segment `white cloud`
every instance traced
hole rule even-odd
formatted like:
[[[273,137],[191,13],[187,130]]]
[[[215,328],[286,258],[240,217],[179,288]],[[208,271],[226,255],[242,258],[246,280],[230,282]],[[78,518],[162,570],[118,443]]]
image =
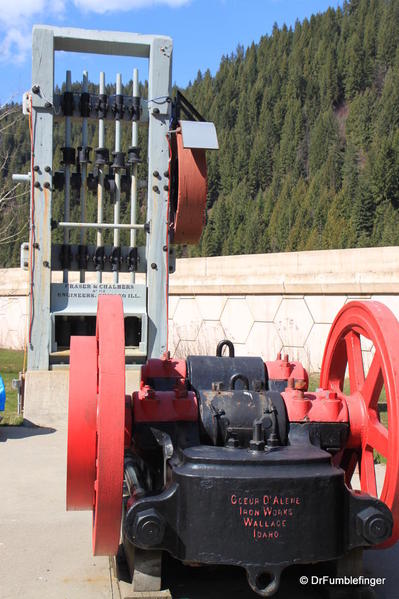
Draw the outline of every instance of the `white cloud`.
[[[41,16],[50,16],[57,20],[62,19],[66,13],[67,8],[70,3],[74,4],[78,10],[85,13],[90,12],[100,14],[119,11],[128,11],[136,9],[149,8],[156,5],[164,5],[175,8],[188,4],[192,0],[0,0],[0,62],[22,63],[30,52],[31,48],[31,30],[33,22],[39,22]]]
[[[33,20],[45,14],[54,16],[58,18],[63,16],[66,3],[61,0],[0,0],[0,61],[5,62],[20,63],[24,61],[31,48],[31,30]]]
[[[31,47],[31,39],[29,35],[23,34],[17,28],[12,27],[7,30],[4,37],[0,41],[0,60],[6,62],[20,63],[24,62],[25,58]]]
[[[117,11],[128,11],[143,8],[149,8],[155,5],[160,4],[166,5],[175,8],[188,4],[191,0],[108,0],[105,2],[100,2],[97,0],[72,0],[76,7],[77,7],[83,12],[88,12],[103,13]]]
[[[46,0],[15,0],[14,2],[5,0],[0,0],[0,22],[9,25],[17,25],[25,22],[35,14],[43,11],[46,4]]]

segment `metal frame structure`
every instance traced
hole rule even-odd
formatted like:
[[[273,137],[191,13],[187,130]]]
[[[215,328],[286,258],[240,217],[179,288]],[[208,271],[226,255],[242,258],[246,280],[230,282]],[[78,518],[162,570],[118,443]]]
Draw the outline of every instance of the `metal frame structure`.
[[[51,241],[53,165],[53,128],[55,99],[54,90],[54,64],[56,51],[78,52],[147,58],[149,62],[148,101],[148,193],[145,260],[146,258],[146,304],[141,308],[142,330],[141,359],[160,356],[166,351],[167,331],[167,296],[169,257],[164,245],[159,241],[167,237],[168,203],[168,171],[169,151],[167,137],[169,126],[171,106],[169,101],[171,90],[172,40],[168,37],[104,31],[94,31],[44,26],[34,26],[33,33],[32,99],[32,128],[35,144],[33,165],[35,174],[31,179],[33,203],[31,229],[31,244],[34,234],[34,243],[32,248],[34,268],[31,289],[32,294],[30,342],[28,348],[28,370],[47,370],[51,366],[50,357],[54,345],[53,324],[57,308],[52,299],[56,294],[56,285],[63,285],[68,295],[70,285],[64,272],[64,284],[52,283],[52,245]],[[118,284],[118,276],[114,277],[113,293],[119,293],[127,286]],[[130,289],[142,298],[141,286],[135,284],[132,275]],[[109,225],[118,241],[120,225],[115,215],[116,226]],[[75,289],[85,282],[81,272],[80,283],[73,283]],[[77,223],[83,232],[90,223]],[[144,225],[128,225],[132,232]],[[98,220],[98,232],[107,225]],[[156,98],[164,98],[156,103],[150,100]],[[69,223],[67,230],[73,227],[74,223]],[[136,186],[136,175],[133,171]]]

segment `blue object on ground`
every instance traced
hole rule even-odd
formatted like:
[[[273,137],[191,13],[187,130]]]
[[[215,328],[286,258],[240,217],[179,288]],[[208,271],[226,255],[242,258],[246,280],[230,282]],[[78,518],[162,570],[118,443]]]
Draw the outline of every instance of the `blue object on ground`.
[[[5,407],[6,398],[6,394],[4,382],[1,376],[0,377],[0,411],[4,411]]]

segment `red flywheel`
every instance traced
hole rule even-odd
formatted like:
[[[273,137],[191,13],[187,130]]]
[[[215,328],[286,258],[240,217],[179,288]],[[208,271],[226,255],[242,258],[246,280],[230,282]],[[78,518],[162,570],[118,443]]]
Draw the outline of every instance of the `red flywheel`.
[[[78,336],[80,337],[71,337],[70,354],[69,397],[68,422],[67,471],[66,505],[68,510],[79,510],[92,509],[94,498],[95,465],[96,453],[96,423],[97,401],[97,343],[95,337]]]
[[[373,301],[362,302],[354,301],[345,305],[338,314],[329,333],[324,354],[321,372],[321,388],[334,390],[342,394],[346,372],[349,377],[350,390],[349,395],[345,396],[349,413],[350,434],[346,448],[339,456],[339,462],[346,472],[346,483],[350,485],[357,466],[359,472],[360,490],[380,498],[392,511],[394,522],[392,537],[380,547],[387,547],[399,540],[399,341],[399,323],[390,310],[382,303]],[[375,452],[387,459],[383,485],[378,495],[375,468]],[[371,341],[374,347],[374,355],[366,376],[364,367],[361,340],[362,336]],[[385,391],[387,408],[387,424],[382,423],[380,415],[379,401],[383,387]]]
[[[67,509],[93,509],[93,555],[116,555],[119,544],[122,507],[125,412],[125,351],[123,306],[121,296],[99,296],[98,300],[96,337],[71,337],[68,431],[67,492]]]

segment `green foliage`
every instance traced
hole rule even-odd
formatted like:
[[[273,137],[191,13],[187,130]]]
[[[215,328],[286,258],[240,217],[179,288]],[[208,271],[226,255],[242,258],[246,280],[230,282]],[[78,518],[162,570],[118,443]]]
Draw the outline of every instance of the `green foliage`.
[[[395,244],[399,241],[399,39],[399,3],[395,0],[352,0],[344,2],[342,8],[333,9],[296,23],[293,29],[274,27],[271,35],[266,35],[246,49],[240,45],[232,55],[223,57],[216,75],[199,72],[195,82],[183,91],[206,119],[215,121],[221,151],[208,154],[208,212],[207,223],[199,247],[179,248],[179,255],[215,255]],[[0,121],[0,154],[8,156],[0,177],[4,190],[10,187],[10,173],[29,171],[29,143],[27,125],[22,118],[3,132],[2,127],[16,117],[12,115]],[[11,241],[0,245],[0,265],[18,264],[19,229],[28,221],[28,199],[22,196],[10,227]],[[64,135],[62,124],[55,127],[54,149],[58,168]],[[63,200],[60,194],[54,194],[54,218],[62,217]],[[96,198],[91,194],[87,211],[92,219],[96,215]],[[113,125],[107,127],[106,145],[113,147]],[[89,145],[96,147],[96,127],[89,130]],[[145,197],[142,191],[139,200],[140,218],[144,219]],[[140,129],[140,142],[145,160],[145,130]],[[128,201],[122,201],[122,217],[128,219]],[[79,145],[79,129],[73,125],[74,146]],[[129,127],[124,129],[123,148],[129,145]],[[7,216],[0,206],[0,232]],[[108,202],[105,216],[111,218],[113,206]],[[146,177],[144,163],[140,168],[139,178]],[[56,232],[53,239],[60,240],[61,232]],[[72,213],[78,217],[77,205]]]

